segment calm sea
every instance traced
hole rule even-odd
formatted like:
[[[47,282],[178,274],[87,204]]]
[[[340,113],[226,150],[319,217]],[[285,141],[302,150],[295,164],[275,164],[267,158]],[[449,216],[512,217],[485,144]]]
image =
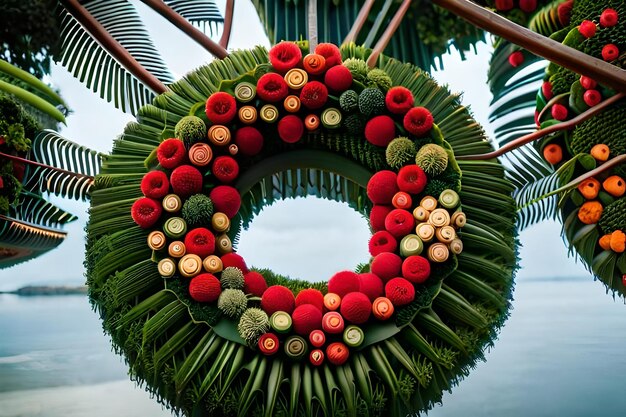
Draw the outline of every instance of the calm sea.
[[[517,284],[513,311],[493,349],[487,353],[487,362],[482,363],[431,412],[429,416],[496,416],[500,417],[533,416],[626,416],[626,308],[621,300],[613,300],[597,282],[586,277],[577,279],[541,280],[523,280]],[[125,367],[119,357],[111,353],[108,338],[102,334],[100,323],[84,296],[51,297],[19,297],[0,294],[0,417],[12,417],[147,416],[169,416],[144,392],[127,380]]]

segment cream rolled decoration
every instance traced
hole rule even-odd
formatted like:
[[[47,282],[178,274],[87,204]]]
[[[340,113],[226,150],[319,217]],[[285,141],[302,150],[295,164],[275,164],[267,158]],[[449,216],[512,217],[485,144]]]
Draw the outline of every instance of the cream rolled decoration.
[[[194,165],[203,167],[207,165],[211,162],[213,155],[212,149],[208,144],[204,143],[194,143],[189,150],[188,155],[190,162]]]
[[[437,229],[436,232],[437,241],[448,244],[452,242],[456,237],[456,233],[455,229],[451,226],[444,226],[442,227]]]
[[[203,267],[201,258],[197,255],[193,254],[187,254],[179,260],[178,267],[179,271],[183,277],[190,278],[200,273]]]
[[[298,90],[304,87],[308,81],[308,76],[307,72],[302,69],[294,68],[285,73],[284,78],[287,84],[291,89]]]
[[[241,82],[235,87],[234,94],[238,101],[245,103],[252,101],[256,95],[256,86],[248,82]]]
[[[175,241],[170,243],[168,247],[168,251],[169,255],[175,258],[179,258],[185,255],[186,253],[186,248],[183,242],[179,241]]]
[[[238,146],[235,144],[230,144],[229,147],[229,151],[230,155],[234,156],[235,155],[238,153]]]
[[[458,194],[454,190],[450,189],[445,189],[441,194],[438,201],[441,206],[448,209],[453,209],[457,207],[460,203],[460,198]]]
[[[221,260],[218,256],[214,255],[209,255],[203,260],[202,264],[205,271],[210,273],[214,273],[221,272],[223,269],[223,264]]]
[[[431,224],[436,227],[441,227],[450,225],[451,220],[450,215],[446,209],[434,209],[430,214],[428,221]]]
[[[181,237],[185,234],[187,230],[187,226],[185,220],[180,217],[171,217],[167,219],[163,226],[163,229],[166,235],[167,236],[173,239],[177,239]]]
[[[455,227],[460,228],[464,227],[467,221],[465,213],[464,213],[460,211],[456,211],[452,216],[451,218],[451,222]]]
[[[406,257],[416,255],[420,255],[424,249],[424,245],[421,239],[417,235],[413,234],[409,234],[402,239],[400,243],[400,252],[401,256]]]
[[[160,275],[164,278],[169,278],[171,277],[175,274],[176,270],[176,265],[175,263],[172,259],[168,258],[163,258],[165,259],[160,260],[157,266],[158,271]]]
[[[440,263],[445,262],[449,257],[449,251],[448,246],[442,243],[434,243],[428,248],[427,255],[428,259],[433,262]]]
[[[428,220],[430,213],[431,212],[427,210],[423,207],[421,206],[417,206],[413,211],[413,217],[418,221],[423,222]]]
[[[213,144],[217,146],[224,146],[228,145],[231,139],[231,133],[229,129],[225,126],[221,125],[214,125],[209,128],[207,135],[209,141]]]
[[[461,239],[457,238],[455,238],[449,245],[450,251],[455,254],[457,255],[463,252],[463,243]]]
[[[326,128],[331,129],[335,129],[340,127],[342,119],[342,114],[338,109],[330,107],[330,108],[325,109],[322,113],[320,118],[321,122]]]
[[[229,230],[231,224],[230,220],[227,215],[221,212],[216,212],[212,217],[211,222],[212,228],[217,232],[225,232]]]
[[[154,231],[149,234],[147,239],[148,245],[150,249],[158,251],[164,248],[166,244],[166,237],[164,233],[160,231]]]
[[[279,116],[279,114],[278,109],[273,105],[267,104],[263,106],[262,106],[259,112],[259,116],[263,121],[268,123],[272,123],[276,122]]]
[[[416,233],[420,238],[423,242],[429,242],[433,240],[435,236],[435,228],[432,224],[428,223],[421,223],[416,226]]]
[[[172,213],[174,213],[180,210],[182,206],[182,202],[179,196],[175,194],[169,194],[164,197],[164,198],[162,202],[162,205],[165,211]]]
[[[223,235],[219,235],[216,239],[216,247],[221,254],[229,253],[232,252],[232,243],[230,239],[226,234],[221,234]]]
[[[427,211],[431,212],[436,209],[438,205],[438,200],[431,196],[425,196],[420,202],[419,206],[420,206],[427,210]]]
[[[238,116],[241,122],[245,124],[252,124],[256,122],[257,120],[257,110],[255,107],[251,106],[243,106],[239,109],[238,114]]]
[[[286,111],[291,113],[295,113],[299,111],[301,107],[301,103],[300,98],[294,95],[288,95],[290,96],[286,97],[283,104]]]

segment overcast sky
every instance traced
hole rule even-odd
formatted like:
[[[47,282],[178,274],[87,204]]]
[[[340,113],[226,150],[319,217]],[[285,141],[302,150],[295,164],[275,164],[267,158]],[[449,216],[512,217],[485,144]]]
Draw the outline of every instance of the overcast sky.
[[[369,235],[366,220],[345,205],[311,197],[277,204],[263,211],[242,236],[239,251],[250,265],[269,267],[280,273],[315,280],[327,280],[334,272],[344,269],[352,269],[355,265],[368,259],[367,242]],[[79,220],[66,227],[68,239],[56,249],[27,263],[0,271],[0,291],[35,283],[79,285],[83,283],[84,233],[88,204],[51,197],[56,204],[79,216]],[[60,132],[67,138],[102,152],[109,152],[113,141],[133,117],[119,111],[83,86],[61,67],[53,67],[52,80],[74,112],[68,119],[68,126]],[[560,237],[560,225],[550,222],[529,229],[521,234],[522,269],[517,279],[551,276],[587,275],[585,268],[567,257],[567,250]],[[456,53],[445,59],[445,71],[433,74],[441,83],[448,83],[453,91],[464,91],[464,103],[471,106],[478,120],[491,132],[487,120],[489,96],[486,80],[490,48],[482,43],[477,56],[469,55],[467,61],[461,61]],[[179,31],[139,2],[135,2],[147,25],[156,46],[177,78],[212,59],[210,55]],[[230,49],[248,48],[258,44],[269,45],[251,2],[237,2]],[[604,291],[601,285],[596,285],[597,291]]]

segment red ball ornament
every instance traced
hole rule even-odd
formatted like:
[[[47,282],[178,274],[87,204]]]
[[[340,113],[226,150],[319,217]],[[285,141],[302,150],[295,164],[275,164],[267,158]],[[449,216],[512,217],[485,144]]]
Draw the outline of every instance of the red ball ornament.
[[[384,294],[384,285],[382,280],[378,276],[373,273],[360,273],[359,278],[360,284],[359,291],[367,296],[372,303],[373,301]]]
[[[268,356],[277,353],[279,349],[280,345],[278,337],[272,333],[264,333],[260,338],[258,343],[259,349],[263,354]]]
[[[394,306],[400,306],[408,304],[414,300],[415,296],[415,290],[413,284],[407,280],[403,278],[395,278],[387,282],[385,286],[385,296],[391,301]]]
[[[300,291],[297,295],[295,299],[295,303],[296,307],[307,304],[312,305],[317,308],[322,312],[324,308],[324,296],[321,291],[312,288],[308,288]]]
[[[322,330],[313,330],[309,335],[309,340],[312,346],[319,348],[320,347],[324,345],[326,341],[326,336]]]
[[[220,282],[214,275],[207,273],[203,273],[191,279],[189,286],[189,292],[192,299],[198,302],[208,303],[217,301],[221,292],[221,287]]]
[[[613,44],[608,44],[603,47],[601,54],[602,52],[602,58],[606,61],[608,62],[613,61],[619,57],[619,50],[617,46]]]
[[[594,36],[596,32],[597,28],[595,23],[589,20],[583,20],[580,25],[579,24],[578,30],[581,35],[586,38],[590,38]]]
[[[516,51],[514,52],[513,52],[509,55],[508,60],[509,64],[514,68],[516,68],[523,64],[525,59],[523,53],[520,51]]]
[[[566,120],[568,115],[568,108],[563,105],[557,103],[552,106],[551,110],[551,114],[554,119],[560,121]]]
[[[497,11],[508,11],[514,8],[514,4],[513,0],[495,0],[495,7]]]
[[[220,156],[214,160],[212,168],[212,173],[220,182],[225,183],[230,183],[236,179],[239,173],[239,166],[236,160],[230,156]]]
[[[198,169],[189,165],[181,165],[173,170],[170,176],[170,183],[175,194],[183,198],[187,197],[194,194],[201,193],[203,181],[202,175]]]
[[[397,175],[395,172],[388,170],[382,170],[375,173],[368,182],[366,190],[368,197],[374,204],[385,205],[390,205],[393,197],[399,190],[397,180]]]
[[[618,13],[615,9],[608,8],[604,10],[600,16],[600,25],[603,27],[611,27],[616,25],[618,21]]]
[[[259,273],[255,271],[250,271],[244,275],[244,293],[253,295],[259,297],[261,297],[267,288],[267,284],[263,276]]]
[[[395,138],[395,123],[391,117],[384,115],[377,116],[369,120],[366,124],[364,133],[366,140],[376,146],[385,147]]]
[[[315,349],[311,351],[309,355],[309,359],[312,365],[315,366],[320,366],[323,364],[325,356],[322,350],[320,349]]]
[[[391,113],[396,114],[406,114],[414,105],[414,98],[410,90],[405,87],[401,86],[395,86],[388,90],[385,99],[385,103],[387,108]]]
[[[387,252],[383,252],[374,257],[371,263],[371,267],[370,268],[371,272],[385,282],[393,278],[400,276],[403,259],[395,253]]]
[[[143,194],[147,197],[155,199],[159,199],[164,197],[167,195],[169,188],[169,182],[166,174],[162,171],[151,171],[144,175],[140,186]]]
[[[290,314],[294,311],[295,305],[295,298],[290,289],[280,285],[274,285],[269,287],[268,287],[261,298],[261,308],[270,316],[277,311],[283,311]]]
[[[588,90],[591,89],[595,89],[597,85],[597,82],[591,78],[586,76],[581,76],[580,78],[580,82],[583,87],[584,88]]]
[[[235,133],[235,143],[238,148],[238,152],[246,156],[255,156],[262,150],[264,143],[263,135],[255,128],[250,126],[239,128]]]
[[[209,196],[214,205],[216,212],[221,212],[225,214],[230,218],[233,218],[237,213],[241,205],[241,198],[238,191],[233,187],[225,185],[221,185],[212,189]]]
[[[360,286],[358,274],[352,271],[346,271],[348,270],[335,273],[330,279],[328,283],[328,292],[337,294],[343,299],[344,295],[351,292],[359,291],[359,286]]]
[[[210,122],[222,125],[230,123],[237,113],[237,105],[234,97],[225,92],[215,92],[207,99],[206,106],[206,115]]]
[[[559,21],[563,27],[570,25],[572,10],[573,10],[574,0],[568,0],[559,4],[557,7],[557,12]]]
[[[385,229],[395,237],[397,238],[401,238],[411,233],[415,227],[415,219],[410,211],[399,209],[393,209],[387,216],[385,220]]]
[[[370,226],[374,232],[385,230],[384,225],[385,218],[387,215],[393,208],[392,206],[382,205],[374,205],[371,210],[369,219],[370,221]]]
[[[340,366],[347,362],[349,358],[350,354],[348,347],[344,343],[340,342],[334,342],[329,345],[326,349],[326,356],[328,361],[332,364],[336,366]]]
[[[364,324],[369,318],[372,311],[372,305],[368,296],[360,292],[350,292],[342,300],[340,311],[345,320],[354,324]]]
[[[278,132],[279,136],[284,142],[289,143],[295,143],[300,140],[304,133],[304,123],[298,116],[294,115],[287,115],[281,119],[278,123]]]
[[[332,334],[340,334],[344,331],[345,324],[343,316],[339,313],[335,311],[332,311],[325,313],[322,319],[322,327],[325,333]]]
[[[341,64],[342,62],[341,52],[337,46],[331,43],[319,43],[316,48],[314,52],[319,55],[322,55],[325,59],[326,68],[328,69],[334,66]]]
[[[394,236],[390,233],[388,231],[384,230],[375,233],[370,239],[368,246],[369,251],[372,256],[376,256],[381,253],[386,252],[395,252],[397,248],[397,241]]]
[[[187,156],[187,152],[183,143],[181,140],[174,138],[170,138],[160,143],[157,149],[157,158],[161,166],[166,169],[172,169],[177,167],[185,161]]]
[[[315,306],[308,304],[304,304],[296,307],[292,314],[293,328],[295,333],[304,336],[308,337],[311,332],[322,328],[322,311]]]
[[[138,226],[142,228],[148,228],[154,225],[160,218],[162,211],[162,207],[159,201],[146,197],[142,197],[133,203],[131,210],[131,217]]]
[[[224,269],[228,267],[235,267],[241,270],[245,274],[249,273],[250,271],[247,266],[242,256],[234,252],[231,252],[220,257]]]
[[[430,264],[428,260],[424,257],[415,255],[407,257],[402,264],[402,276],[407,280],[414,284],[420,284],[424,282],[429,278],[431,270]]]
[[[547,81],[543,81],[541,89],[543,95],[546,100],[550,100],[553,96],[552,86],[551,82]]]
[[[318,109],[322,107],[326,104],[328,97],[328,90],[326,86],[322,83],[318,81],[310,81],[303,87],[300,93],[299,97],[302,105],[309,109]],[[329,70],[327,73],[331,71]]]
[[[262,75],[257,82],[257,96],[262,100],[273,103],[283,101],[289,93],[288,85],[282,76],[276,73],[267,73]]]
[[[599,91],[594,89],[589,89],[584,93],[583,98],[585,103],[590,107],[592,107],[598,104],[602,101],[602,97]]]
[[[418,194],[422,192],[426,186],[427,182],[427,177],[424,171],[419,166],[414,164],[405,166],[400,169],[397,176],[397,185],[400,190],[412,194]]]
[[[289,70],[296,67],[300,62],[302,58],[302,53],[298,45],[292,42],[283,41],[272,47],[269,52],[269,59],[271,64],[275,70],[282,74],[286,73]]]
[[[537,6],[537,0],[519,0],[519,5],[520,9],[526,13],[530,13],[536,10]]]
[[[348,68],[342,65],[336,65],[327,71],[324,78],[324,82],[329,89],[337,93],[343,92],[351,87],[353,80],[352,74]]]
[[[422,136],[431,130],[434,122],[433,116],[429,110],[423,107],[414,107],[408,111],[404,117],[403,122],[404,128],[410,133],[416,136]]]
[[[184,239],[185,248],[187,253],[195,254],[202,258],[209,256],[215,252],[215,238],[212,232],[205,228],[195,228],[187,233]]]

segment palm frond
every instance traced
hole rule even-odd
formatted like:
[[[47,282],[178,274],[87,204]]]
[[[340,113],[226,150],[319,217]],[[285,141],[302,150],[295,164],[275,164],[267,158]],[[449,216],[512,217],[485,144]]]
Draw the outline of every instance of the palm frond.
[[[38,133],[33,142],[30,156],[32,160],[54,168],[49,168],[38,166],[29,166],[24,182],[25,189],[35,192],[47,192],[74,199],[87,199],[93,184],[93,177],[99,173],[103,155],[95,151],[70,141],[54,131],[45,130]]]
[[[224,19],[217,6],[213,0],[198,0],[191,2],[187,0],[163,0],[166,4],[183,17],[206,33],[207,29],[212,36],[221,23],[223,25]]]
[[[15,219],[42,226],[55,228],[78,219],[78,217],[72,214],[67,212],[47,201],[40,195],[35,194],[25,191],[21,191],[19,198],[19,202],[16,207],[12,207],[10,212]]]
[[[116,107],[134,114],[142,106],[151,102],[154,97],[153,92],[123,67],[69,12],[62,8],[60,10],[62,22],[61,33],[61,54],[60,62],[78,79],[108,102],[113,102]],[[173,77],[163,62],[134,6],[126,0],[91,0],[82,4],[105,29],[118,42],[143,66],[163,83],[168,84],[173,82]]]

